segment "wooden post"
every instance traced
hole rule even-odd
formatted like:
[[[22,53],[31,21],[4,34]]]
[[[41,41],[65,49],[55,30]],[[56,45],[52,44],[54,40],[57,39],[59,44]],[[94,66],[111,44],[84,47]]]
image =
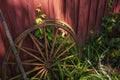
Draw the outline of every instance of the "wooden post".
[[[27,80],[27,76],[26,75],[23,67],[20,59],[19,54],[16,48],[10,33],[9,31],[6,23],[2,13],[0,9],[0,21],[1,21],[5,32],[9,42],[11,48],[13,52],[18,66],[21,72],[22,76],[24,80]]]

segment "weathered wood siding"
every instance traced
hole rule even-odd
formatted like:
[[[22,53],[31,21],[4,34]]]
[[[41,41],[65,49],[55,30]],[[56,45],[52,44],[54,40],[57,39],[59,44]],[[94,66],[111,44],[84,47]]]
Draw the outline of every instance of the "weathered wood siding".
[[[83,43],[87,40],[89,33],[89,31],[92,30],[95,34],[99,33],[101,24],[101,17],[104,15],[108,14],[107,5],[108,0],[0,0],[0,9],[1,9],[3,13],[9,29],[14,40],[20,33],[21,33],[28,28],[29,28],[30,25],[34,24],[35,16],[35,11],[36,7],[40,4],[42,5],[42,9],[43,13],[46,13],[48,19],[49,18],[55,18],[60,19],[66,22],[73,27],[77,35],[78,39],[81,45]],[[2,26],[0,22],[0,73],[1,71],[1,65],[5,54],[8,48],[9,44]],[[120,8],[120,0],[113,0],[113,12],[119,12]]]

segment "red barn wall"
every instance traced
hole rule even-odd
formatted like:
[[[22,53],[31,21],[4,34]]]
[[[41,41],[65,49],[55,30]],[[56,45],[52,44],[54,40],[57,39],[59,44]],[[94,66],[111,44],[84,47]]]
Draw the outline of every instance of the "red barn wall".
[[[55,18],[60,19],[66,22],[73,27],[77,35],[78,39],[79,43],[80,42],[79,46],[80,45],[86,41],[88,37],[90,29],[91,31],[92,29],[95,34],[98,34],[100,30],[101,21],[101,17],[107,14],[108,12],[107,8],[107,4],[108,0],[0,0],[0,9],[1,9],[3,13],[9,29],[12,36],[14,40],[18,35],[28,28],[29,28],[30,25],[34,24],[35,20],[35,10],[39,4],[41,4],[43,13],[46,13],[48,19],[49,18]],[[0,73],[1,71],[1,67],[4,56],[8,48],[9,44],[2,26],[0,22],[0,24],[0,62]],[[117,13],[120,9],[120,0],[113,0],[113,12]],[[0,75],[1,77],[1,73]]]

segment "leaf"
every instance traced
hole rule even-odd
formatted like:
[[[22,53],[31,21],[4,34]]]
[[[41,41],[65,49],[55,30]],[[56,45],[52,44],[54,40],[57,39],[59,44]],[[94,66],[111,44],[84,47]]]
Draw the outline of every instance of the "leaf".
[[[39,38],[39,39],[43,39],[44,35],[43,37],[43,32],[41,28],[39,28],[39,29],[35,31],[35,36]]]
[[[51,41],[53,37],[53,35],[51,34],[49,34],[48,39],[49,40]]]
[[[111,22],[115,23],[116,22],[115,18],[111,18]]]
[[[49,27],[47,29],[48,34],[49,33],[51,33],[51,31]]]
[[[72,42],[70,39],[67,39],[66,43],[70,45]]]
[[[65,38],[65,33],[63,32],[61,36],[63,38]]]
[[[35,36],[38,37],[39,37],[39,30],[36,30],[35,32]]]
[[[46,18],[46,14],[42,14],[41,17],[41,18],[45,19]]]
[[[43,34],[43,32],[41,28],[39,28],[40,35],[41,34]]]
[[[60,44],[62,42],[63,38],[59,38],[56,40],[56,44]]]
[[[40,10],[42,9],[38,8],[35,10],[39,13],[42,11]]]
[[[40,18],[36,18],[35,23],[38,24],[43,21],[42,20],[41,18]]]
[[[50,26],[48,26],[47,29],[47,33],[51,34],[54,28]]]

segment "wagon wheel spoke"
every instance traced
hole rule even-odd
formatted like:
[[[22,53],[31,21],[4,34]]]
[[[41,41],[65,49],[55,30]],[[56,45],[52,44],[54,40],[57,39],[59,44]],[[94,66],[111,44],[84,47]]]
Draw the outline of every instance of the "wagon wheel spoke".
[[[35,59],[30,59],[23,61],[24,62],[34,62],[38,60]]]
[[[68,59],[72,58],[76,55],[71,55],[67,56],[63,58],[62,57],[60,61],[64,61]]]
[[[44,78],[46,78],[48,73],[47,69],[44,74]]]
[[[18,47],[19,49],[32,57],[39,61],[44,63],[44,61],[29,51],[24,49],[25,48]]]
[[[32,36],[34,40],[35,40],[38,45],[39,45],[43,48],[45,48],[44,44],[41,43],[38,38],[37,38],[31,33],[30,32],[30,36]]]
[[[22,46],[23,40],[24,39],[22,39],[17,46]]]
[[[55,33],[55,34],[52,44],[52,48],[50,52],[50,60],[53,54],[54,49],[56,40],[57,38],[58,32],[58,28]]]
[[[22,61],[22,64],[25,65],[30,65],[39,66],[43,66],[43,64],[42,63],[38,63],[36,59],[29,59],[31,60],[26,60]]]
[[[35,67],[35,68],[31,70],[26,72],[26,75],[28,75],[39,70],[43,68],[44,67]],[[23,75],[19,74],[9,79],[10,80],[16,80],[16,79],[21,77]]]
[[[24,63],[28,63],[26,62],[31,63],[37,61],[36,59],[32,59],[28,60],[22,61]],[[9,61],[11,62],[7,62],[3,64],[16,64],[15,60],[13,63],[13,61]]]
[[[44,69],[42,69],[36,73],[32,78],[35,78],[41,74]]]
[[[44,67],[35,67],[34,69],[26,72],[27,75],[34,72],[42,69]]]
[[[22,63],[23,65],[27,65],[38,66],[43,66],[43,64],[37,63]]]
[[[29,62],[31,63],[27,62],[22,62],[23,65],[27,65],[31,66],[29,65],[36,66],[43,66],[43,64],[37,63],[33,63]],[[12,62],[8,62],[10,63],[6,63],[4,64],[16,65],[18,63]]]
[[[43,58],[45,61],[46,59],[43,54],[44,54],[41,49],[39,45],[38,46],[38,42],[36,42],[35,38],[30,32],[29,34],[30,36],[35,45],[40,53],[40,54]]]
[[[48,59],[48,43],[49,45],[47,38],[46,29],[45,25],[43,28],[44,38],[45,49],[46,57],[47,61]]]
[[[37,51],[37,50],[26,47],[23,47],[25,50],[37,53],[39,53],[39,51]]]
[[[55,52],[52,58],[56,58],[55,57],[58,53],[58,52],[66,41],[69,37],[71,35],[67,35],[61,43]]]
[[[66,49],[61,53],[57,56],[57,58],[61,57],[63,55],[65,55],[63,54],[70,50],[74,45],[75,47],[75,43],[74,43],[68,47],[66,48],[68,49]]]
[[[41,75],[44,71],[44,69],[41,69],[41,70],[36,73],[38,74],[36,74],[31,78],[36,78],[36,77]]]
[[[23,38],[18,39],[16,44],[19,46],[21,46],[26,36],[27,35],[22,35],[24,36],[20,36]]]
[[[45,69],[44,69],[41,74],[40,76],[41,78],[46,76],[44,76],[44,75],[46,71]]]

